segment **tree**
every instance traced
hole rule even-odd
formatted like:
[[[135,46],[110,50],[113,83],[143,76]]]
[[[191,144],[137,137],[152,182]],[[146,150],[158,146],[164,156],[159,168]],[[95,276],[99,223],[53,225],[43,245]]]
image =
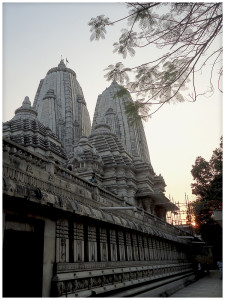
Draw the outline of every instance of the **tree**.
[[[213,215],[213,211],[216,209],[222,209],[222,141],[222,137],[221,140],[220,147],[214,150],[210,161],[206,161],[203,157],[197,157],[195,163],[192,167],[191,173],[196,183],[192,183],[192,193],[196,195],[197,197],[196,201],[192,203],[195,220],[197,226],[197,230],[202,236],[205,241],[214,246],[217,251],[217,258],[220,258],[222,246],[222,230],[218,223],[214,220]]]
[[[128,108],[132,116],[137,117],[137,112],[141,118],[147,118],[153,114],[167,102],[175,101],[181,102],[185,100],[182,92],[186,87],[189,80],[192,84],[192,92],[189,96],[189,101],[195,101],[200,94],[198,93],[195,81],[196,73],[201,72],[207,64],[211,64],[210,87],[210,91],[213,92],[212,78],[215,71],[216,64],[222,59],[222,46],[215,48],[214,45],[217,37],[222,35],[222,3],[159,3],[155,2],[147,3],[136,3],[126,3],[129,12],[128,15],[121,19],[111,21],[103,15],[92,18],[88,24],[91,26],[91,40],[97,40],[105,38],[106,32],[106,28],[127,19],[127,28],[124,28],[118,41],[114,43],[114,51],[126,58],[127,54],[134,56],[136,48],[140,48],[155,46],[166,51],[157,59],[147,61],[140,65],[132,67],[125,67],[122,62],[107,66],[108,73],[104,76],[109,80],[115,80],[124,85],[127,90],[132,94],[136,95],[136,100],[132,106],[130,103]],[[222,74],[222,67],[220,67],[218,75],[218,87],[220,90],[220,81]],[[129,73],[135,76],[132,82],[129,78]]]

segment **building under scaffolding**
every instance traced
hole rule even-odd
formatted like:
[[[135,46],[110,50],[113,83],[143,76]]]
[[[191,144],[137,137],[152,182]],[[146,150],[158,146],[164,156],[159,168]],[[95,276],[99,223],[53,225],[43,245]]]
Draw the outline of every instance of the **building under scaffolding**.
[[[191,224],[193,221],[193,210],[191,206],[191,204],[189,200],[188,195],[187,196],[185,192],[185,201],[183,202],[175,202],[173,198],[171,199],[170,199],[178,208],[178,210],[174,211],[168,212],[167,217],[167,222],[173,225],[181,228],[184,230],[190,232],[188,233],[193,233],[193,228]]]

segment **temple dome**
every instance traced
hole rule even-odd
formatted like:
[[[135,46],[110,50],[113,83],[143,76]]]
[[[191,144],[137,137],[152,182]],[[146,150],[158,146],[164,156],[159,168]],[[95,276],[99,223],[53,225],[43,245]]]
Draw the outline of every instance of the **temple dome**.
[[[15,111],[15,115],[10,121],[3,123],[3,136],[17,143],[44,156],[44,157],[49,154],[52,153],[57,161],[64,163],[67,158],[65,151],[62,146],[62,145],[54,133],[48,128],[43,125],[37,118],[37,112],[31,107],[31,103],[29,97],[25,97],[21,107]]]
[[[37,112],[31,107],[31,103],[28,96],[27,95],[24,99],[24,100],[21,107],[15,110],[15,115],[13,119],[21,118],[28,119],[32,119],[37,117]]]
[[[51,74],[52,73],[60,71],[67,72],[71,74],[76,78],[76,74],[72,69],[68,68],[67,67],[65,64],[63,58],[58,65],[58,67],[54,67],[50,69],[47,73],[47,75]]]

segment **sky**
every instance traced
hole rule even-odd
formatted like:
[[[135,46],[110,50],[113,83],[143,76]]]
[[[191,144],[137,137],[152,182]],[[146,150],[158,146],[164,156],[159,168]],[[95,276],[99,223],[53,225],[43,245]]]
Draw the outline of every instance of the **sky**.
[[[104,14],[112,20],[123,18],[128,14],[124,3],[95,2],[69,3],[16,3],[4,2],[3,7],[3,94],[2,118],[3,122],[10,120],[14,115],[15,110],[20,107],[26,95],[33,102],[40,80],[44,78],[49,69],[58,65],[61,57],[69,61],[67,66],[76,72],[77,79],[82,88],[89,112],[92,120],[98,95],[102,93],[110,84],[104,77],[106,73],[105,68],[109,65],[120,61],[131,67],[145,62],[150,58],[157,57],[160,51],[153,48],[144,48],[133,57],[124,59],[120,56],[113,53],[113,44],[119,36],[122,27],[127,25],[125,21],[110,28],[105,40],[90,42],[90,29],[87,24],[91,18]],[[152,165],[156,174],[162,174],[166,183],[166,196],[172,198],[175,203],[181,203],[185,201],[185,192],[192,202],[195,198],[191,191],[191,185],[192,179],[191,170],[197,156],[201,156],[209,160],[214,149],[218,147],[222,133],[222,95],[216,88],[214,93],[211,97],[201,96],[195,104],[189,102],[174,104],[166,104],[144,124]],[[204,88],[207,83],[207,71],[198,77],[196,86]],[[221,43],[220,39],[217,43]]]

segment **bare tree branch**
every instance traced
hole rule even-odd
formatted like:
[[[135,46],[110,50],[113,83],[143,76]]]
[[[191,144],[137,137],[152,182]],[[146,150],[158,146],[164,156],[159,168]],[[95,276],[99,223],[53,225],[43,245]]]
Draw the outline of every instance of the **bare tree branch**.
[[[122,34],[119,43],[114,44],[115,48],[113,52],[117,52],[125,57],[128,51],[132,56],[136,51],[133,49],[155,46],[161,49],[167,49],[164,53],[156,58],[143,63],[139,65],[128,68],[118,64],[110,66],[106,69],[110,71],[105,75],[110,79],[118,77],[121,84],[126,77],[126,83],[125,87],[130,93],[143,98],[138,106],[134,107],[136,112],[138,107],[141,109],[145,106],[152,110],[152,105],[158,105],[159,107],[147,116],[150,116],[159,110],[166,102],[175,101],[183,101],[186,99],[182,92],[186,86],[188,81],[192,80],[192,101],[196,101],[198,97],[213,91],[212,80],[214,74],[218,75],[218,88],[221,92],[220,83],[222,76],[222,71],[216,72],[217,63],[222,56],[222,46],[215,48],[215,41],[218,36],[222,34],[222,3],[194,3],[190,2],[182,3],[159,3],[155,2],[149,3],[128,2],[127,6],[131,9],[127,17],[111,22],[106,19],[105,26],[111,25],[126,19],[128,20],[128,30]],[[195,83],[197,74],[203,70],[209,63],[212,63],[209,80],[210,90],[200,93],[198,91],[198,87]],[[98,23],[100,27],[105,32],[104,22],[91,22],[92,32]],[[128,78],[127,71],[135,75],[135,79],[132,83]],[[143,117],[147,117],[145,113]]]

